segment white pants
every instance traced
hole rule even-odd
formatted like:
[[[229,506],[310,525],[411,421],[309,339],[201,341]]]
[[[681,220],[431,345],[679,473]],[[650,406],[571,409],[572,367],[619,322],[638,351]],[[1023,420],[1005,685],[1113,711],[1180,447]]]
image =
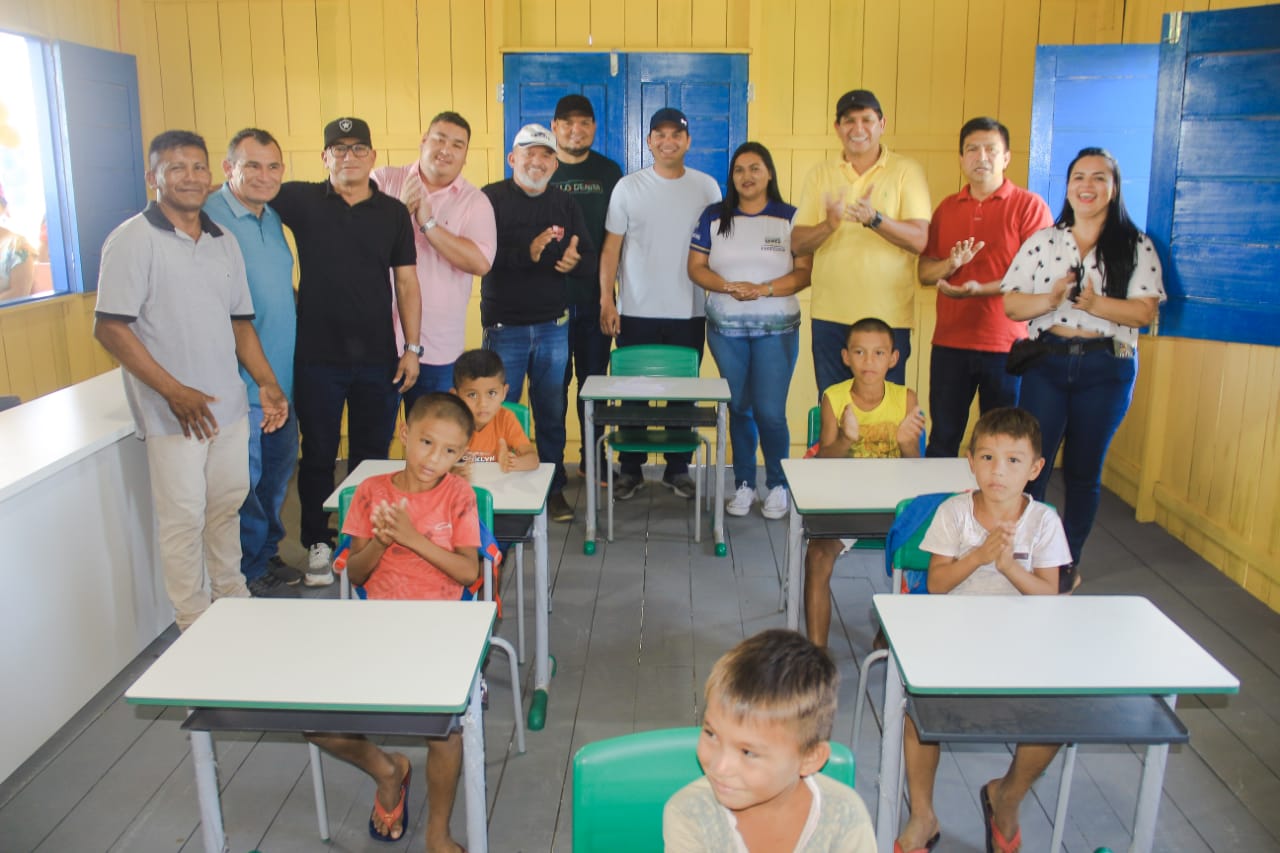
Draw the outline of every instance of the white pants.
[[[161,563],[166,589],[175,610],[175,620],[180,630],[186,630],[215,598],[250,596],[240,569],[239,510],[249,489],[247,416],[233,423],[221,425],[218,434],[205,442],[179,435],[151,435],[145,439]]]

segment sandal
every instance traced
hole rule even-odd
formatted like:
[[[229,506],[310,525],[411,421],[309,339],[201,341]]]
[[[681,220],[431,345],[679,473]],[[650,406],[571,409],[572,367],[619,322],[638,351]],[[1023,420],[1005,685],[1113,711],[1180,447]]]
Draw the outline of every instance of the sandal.
[[[1006,839],[994,823],[994,814],[988,792],[989,783],[980,789],[980,798],[983,812],[986,834],[986,853],[1018,853],[1021,846],[1021,831],[1019,826],[1012,839]]]
[[[397,842],[403,839],[408,824],[407,799],[407,793],[412,772],[411,768],[405,775],[401,783],[399,800],[394,808],[389,810],[385,809],[378,800],[375,792],[374,803],[368,825],[369,834],[375,840],[383,842]],[[376,815],[386,827],[394,827],[398,822],[400,829],[400,836],[393,836],[389,833],[380,833],[374,819]]]

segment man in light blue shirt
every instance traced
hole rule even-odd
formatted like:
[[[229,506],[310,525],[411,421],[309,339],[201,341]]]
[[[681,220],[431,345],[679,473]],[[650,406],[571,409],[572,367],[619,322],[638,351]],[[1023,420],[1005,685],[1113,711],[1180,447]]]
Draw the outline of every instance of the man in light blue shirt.
[[[296,311],[293,284],[293,257],[286,242],[279,216],[267,205],[279,192],[284,172],[281,147],[269,132],[250,127],[232,137],[222,165],[227,181],[207,198],[204,209],[208,216],[234,236],[243,255],[255,313],[253,323],[266,356],[286,397],[292,405],[293,363],[296,332]],[[249,461],[250,490],[240,511],[241,568],[252,594],[261,597],[295,597],[299,594],[292,587],[302,579],[302,573],[283,562],[276,552],[284,534],[280,511],[298,458],[298,428],[291,404],[287,423],[272,433],[261,432],[262,413],[257,385],[242,366],[240,371],[247,388],[250,411]]]

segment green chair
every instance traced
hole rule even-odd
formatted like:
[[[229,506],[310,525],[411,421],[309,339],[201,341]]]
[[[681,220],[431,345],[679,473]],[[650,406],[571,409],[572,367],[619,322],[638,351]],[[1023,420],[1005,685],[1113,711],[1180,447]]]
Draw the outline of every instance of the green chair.
[[[529,407],[523,404],[504,401],[502,405],[514,414],[518,422],[526,435],[532,438],[532,427],[531,416]]]
[[[694,542],[700,542],[702,496],[710,454],[709,441],[695,429],[672,428],[621,427],[601,435],[598,445],[620,453],[702,453],[702,461],[695,471],[695,487],[694,508],[695,523]],[[610,356],[610,373],[616,376],[695,377],[699,376],[699,354],[692,348],[664,345],[639,345],[614,349]],[[614,538],[613,464],[606,464],[607,540],[612,542]]]
[[[589,743],[576,752],[573,762],[573,853],[649,853],[663,849],[662,818],[665,802],[685,785],[703,775],[695,753],[700,730],[697,726],[641,732]],[[831,758],[821,772],[851,787],[854,783],[855,767],[853,753],[843,744],[831,741]]]

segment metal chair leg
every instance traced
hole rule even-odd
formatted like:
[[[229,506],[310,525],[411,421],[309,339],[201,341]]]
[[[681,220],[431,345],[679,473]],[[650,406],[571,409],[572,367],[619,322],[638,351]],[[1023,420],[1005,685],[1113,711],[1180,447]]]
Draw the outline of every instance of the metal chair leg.
[[[328,822],[326,797],[323,778],[322,759],[322,751],[313,743],[308,742],[310,764],[315,800],[317,822],[320,836],[322,840],[327,842],[330,838]]]
[[[524,723],[519,674],[515,651],[509,642],[502,638],[491,635],[489,642],[491,648],[496,648],[504,652],[507,656],[509,664],[516,729],[517,746],[518,752],[522,754],[526,753]]]

